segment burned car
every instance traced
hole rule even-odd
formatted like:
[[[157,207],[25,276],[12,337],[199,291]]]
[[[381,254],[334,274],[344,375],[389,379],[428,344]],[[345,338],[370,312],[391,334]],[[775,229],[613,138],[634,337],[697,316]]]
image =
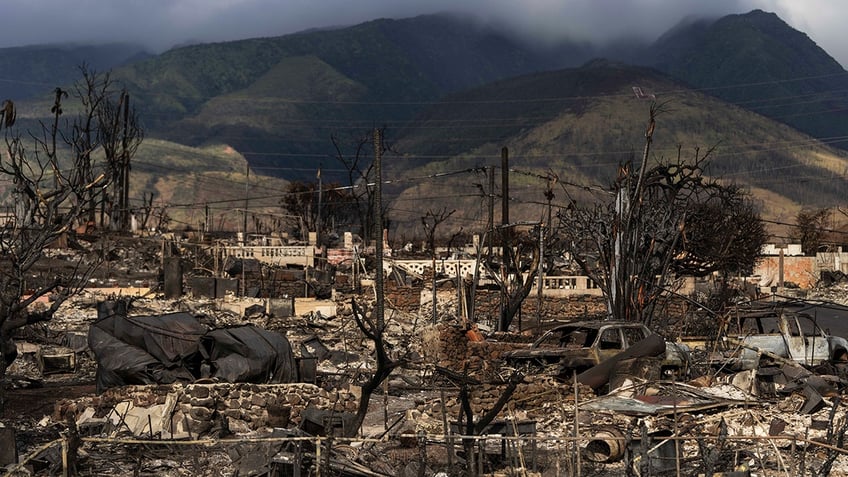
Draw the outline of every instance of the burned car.
[[[559,374],[566,370],[582,372],[627,351],[631,347],[656,334],[641,323],[618,321],[579,321],[557,326],[546,332],[526,348],[519,349],[505,353],[504,357],[512,366],[537,369],[556,365]],[[665,352],[659,350],[662,360],[662,370],[665,375],[684,375],[688,372],[689,350],[686,345],[662,340],[665,344]]]
[[[762,360],[784,359],[805,366],[814,366],[829,362],[847,364],[848,360],[848,339],[825,333],[813,317],[805,313],[791,312],[787,310],[775,309],[736,314],[724,327],[720,334],[723,338],[718,340],[702,340],[682,338],[680,343],[686,343],[690,348],[706,352],[709,363],[715,367],[722,367],[736,371],[756,369],[760,366]]]

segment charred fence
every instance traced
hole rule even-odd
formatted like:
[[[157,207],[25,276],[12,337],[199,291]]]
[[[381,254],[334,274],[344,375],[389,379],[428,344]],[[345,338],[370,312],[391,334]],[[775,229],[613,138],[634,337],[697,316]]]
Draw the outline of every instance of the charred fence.
[[[628,429],[605,429],[583,434],[576,425],[574,435],[540,436],[524,422],[506,422],[485,435],[429,434],[422,432],[383,436],[379,438],[346,438],[334,435],[333,424],[328,422],[323,436],[292,435],[289,429],[277,429],[269,438],[240,437],[179,440],[84,436],[71,429],[60,438],[44,444],[12,466],[7,466],[5,475],[143,475],[177,469],[196,475],[348,476],[429,475],[442,471],[448,475],[554,475],[561,476],[602,475],[717,475],[731,476],[756,475],[829,475],[837,458],[848,455],[848,449],[843,448],[844,423],[830,422],[833,431],[826,442],[789,435],[751,436],[729,435],[725,431],[714,434],[651,433],[637,424]],[[458,443],[466,440],[473,441],[474,456],[465,456]]]

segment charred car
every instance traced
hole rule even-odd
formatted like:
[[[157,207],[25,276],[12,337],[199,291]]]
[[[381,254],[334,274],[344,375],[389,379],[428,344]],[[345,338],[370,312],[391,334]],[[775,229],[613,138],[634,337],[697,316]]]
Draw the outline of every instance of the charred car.
[[[622,321],[579,321],[557,326],[544,333],[528,347],[511,351],[503,355],[511,366],[536,369],[555,366],[558,373],[568,370],[580,373],[620,354],[655,334],[645,324]],[[665,344],[665,351],[659,350],[663,374],[681,376],[688,372],[689,350],[686,345],[662,340]]]
[[[713,367],[721,367],[736,371],[757,369],[763,360],[767,361],[781,358],[805,366],[815,366],[825,363],[848,364],[848,339],[826,333],[809,314],[778,309],[738,313],[725,325],[725,329],[719,332],[721,340],[685,338],[680,340],[694,350],[706,353],[708,361]]]

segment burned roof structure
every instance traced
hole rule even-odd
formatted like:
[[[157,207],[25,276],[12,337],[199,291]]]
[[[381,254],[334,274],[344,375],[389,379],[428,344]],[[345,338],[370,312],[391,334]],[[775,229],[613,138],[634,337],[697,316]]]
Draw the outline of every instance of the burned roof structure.
[[[189,313],[182,312],[153,316],[128,316],[124,307],[100,317],[91,325],[88,338],[89,345],[97,361],[96,384],[98,392],[113,387],[134,384],[167,384],[177,382],[192,382],[205,377],[229,382],[280,383],[296,382],[298,378],[296,362],[288,339],[280,333],[272,332],[249,324],[227,328],[209,329]]]

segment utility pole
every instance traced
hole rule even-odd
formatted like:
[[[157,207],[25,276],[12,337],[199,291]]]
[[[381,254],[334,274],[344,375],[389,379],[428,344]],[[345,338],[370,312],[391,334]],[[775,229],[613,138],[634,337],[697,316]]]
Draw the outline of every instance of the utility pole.
[[[318,206],[317,213],[316,236],[316,244],[320,249],[321,244],[322,214],[322,185],[321,170],[320,165],[317,172],[318,190]]]
[[[542,324],[543,292],[544,285],[543,280],[545,260],[545,252],[544,248],[546,237],[550,234],[552,215],[552,208],[551,204],[554,197],[552,187],[554,179],[549,175],[547,180],[547,184],[545,193],[545,197],[547,201],[547,220],[545,225],[540,224],[539,235],[539,249],[540,256],[538,272],[538,300],[537,313],[538,333],[541,334],[543,329]]]
[[[243,229],[242,243],[245,244],[247,243],[247,226],[248,222],[247,218],[249,207],[249,163],[246,163],[246,174],[244,206],[243,223]]]
[[[375,198],[375,251],[376,259],[375,282],[375,292],[377,297],[374,311],[377,328],[381,334],[384,328],[384,317],[383,262],[383,236],[382,189],[381,162],[382,154],[381,133],[379,129],[375,127],[374,132],[374,144],[375,154],[374,167],[376,179]]]
[[[487,228],[489,232],[488,237],[488,255],[491,257],[493,253],[494,227],[494,198],[495,170],[494,166],[489,166],[487,170],[489,182],[488,192],[489,196],[489,211]]]
[[[509,164],[508,151],[507,147],[503,147],[501,153],[502,181],[502,259],[501,274],[503,282],[501,289],[501,295],[500,314],[497,331],[509,331],[505,329],[505,310],[508,304],[506,302],[509,296],[509,270],[511,263],[510,251],[511,235],[511,229],[507,226],[509,222]]]
[[[538,291],[537,314],[537,331],[540,336],[542,332],[542,318],[543,296],[543,284],[544,262],[545,225],[545,224],[540,223],[538,227],[539,237],[539,253],[540,257],[537,271],[538,277]]]

